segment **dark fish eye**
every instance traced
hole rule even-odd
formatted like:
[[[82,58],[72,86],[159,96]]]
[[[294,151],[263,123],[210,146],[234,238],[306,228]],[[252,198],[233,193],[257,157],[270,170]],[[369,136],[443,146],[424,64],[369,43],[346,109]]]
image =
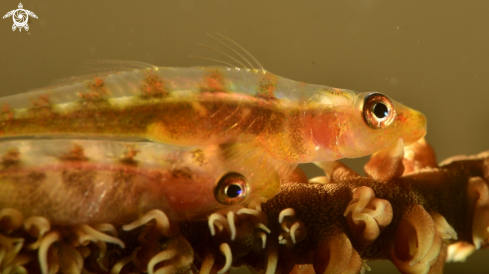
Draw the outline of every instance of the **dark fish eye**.
[[[232,172],[226,174],[219,179],[216,185],[214,192],[215,197],[218,202],[227,205],[232,205],[240,202],[244,200],[248,196],[249,190],[249,185],[247,179],[242,175],[238,173]]]
[[[392,101],[386,96],[382,94],[378,93],[373,93],[364,98],[363,111],[363,116],[364,120],[370,128],[375,129],[382,129],[390,125],[395,118],[396,114]]]
[[[229,197],[231,198],[235,198],[242,194],[243,191],[241,186],[237,184],[232,184],[234,185],[229,185],[225,190],[225,194]]]
[[[376,103],[373,108],[373,112],[376,117],[380,119],[384,118],[389,115],[389,111],[386,105],[382,103]]]

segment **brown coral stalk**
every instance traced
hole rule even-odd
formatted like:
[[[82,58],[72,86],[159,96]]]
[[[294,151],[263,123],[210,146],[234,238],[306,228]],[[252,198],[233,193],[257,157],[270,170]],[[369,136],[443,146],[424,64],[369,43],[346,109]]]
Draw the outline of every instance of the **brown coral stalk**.
[[[449,257],[467,256],[467,245],[482,248],[489,245],[489,154],[485,153],[470,157],[458,157],[447,161],[440,167],[434,166],[434,156],[427,144],[423,142],[407,149],[409,158],[398,158],[406,167],[404,176],[382,181],[359,176],[342,164],[335,164],[329,184],[316,184],[308,183],[301,171],[296,171],[295,176],[284,182],[278,195],[261,206],[267,217],[270,230],[265,250],[257,246],[244,256],[233,256],[233,265],[246,264],[254,269],[269,273],[362,273],[367,267],[365,261],[379,259],[390,259],[402,273],[442,273],[448,247],[452,245]],[[299,224],[298,235],[301,241],[293,242],[282,242],[285,234],[290,233],[291,222]],[[278,220],[283,212],[295,212],[288,226]],[[195,224],[181,225],[183,235],[192,235]],[[202,239],[189,237],[190,243],[198,248]],[[239,243],[227,240],[236,247],[231,249],[234,255],[239,253]],[[212,249],[212,239],[207,239],[205,253]],[[220,269],[219,255],[216,262]],[[221,238],[216,243],[223,244]]]

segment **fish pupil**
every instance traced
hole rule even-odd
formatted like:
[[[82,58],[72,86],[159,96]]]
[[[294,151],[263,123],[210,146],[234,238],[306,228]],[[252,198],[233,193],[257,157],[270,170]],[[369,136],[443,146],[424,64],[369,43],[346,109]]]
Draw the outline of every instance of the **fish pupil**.
[[[377,103],[373,108],[374,115],[378,118],[381,119],[387,117],[389,113],[389,111],[386,105],[382,103]]]
[[[241,186],[234,184],[230,185],[229,185],[226,190],[226,195],[230,198],[235,198],[241,195],[242,194],[242,190]]]

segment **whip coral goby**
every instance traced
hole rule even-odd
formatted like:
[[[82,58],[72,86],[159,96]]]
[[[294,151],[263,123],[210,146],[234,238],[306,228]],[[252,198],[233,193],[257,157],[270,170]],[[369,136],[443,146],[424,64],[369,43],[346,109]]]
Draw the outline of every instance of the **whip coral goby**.
[[[282,184],[280,193],[265,203],[254,202],[245,207],[230,206],[209,215],[207,221],[170,219],[159,209],[149,210],[140,217],[125,221],[125,226],[109,213],[93,222],[87,222],[55,223],[42,215],[48,211],[36,210],[36,215],[15,208],[2,206],[0,213],[0,266],[3,273],[58,273],[138,273],[147,271],[153,273],[226,273],[231,266],[246,265],[255,270],[268,273],[363,273],[369,260],[390,259],[402,273],[442,273],[445,260],[460,260],[469,255],[473,250],[489,246],[489,152],[469,157],[454,157],[444,161],[438,168],[431,148],[422,140],[402,150],[391,150],[399,153],[375,153],[365,167],[368,177],[362,177],[340,163],[321,164],[331,176],[328,184],[309,183],[303,173],[297,170]],[[10,165],[20,158],[18,154],[11,152],[3,156],[3,165]],[[68,158],[83,158],[76,147],[68,154],[62,154]],[[112,211],[113,215],[121,215],[122,211]]]
[[[149,210],[140,217],[124,223],[93,223],[59,224],[52,223],[39,212],[39,216],[28,216],[14,208],[2,208],[0,214],[0,266],[3,273],[55,273],[59,272],[72,273],[197,273],[227,273],[231,266],[247,265],[254,270],[265,273],[363,273],[369,260],[390,259],[402,273],[442,273],[445,260],[460,260],[469,255],[473,250],[486,247],[489,242],[489,152],[469,157],[456,157],[446,160],[438,168],[431,147],[421,140],[405,149],[392,149],[393,153],[375,153],[365,168],[368,177],[361,177],[341,163],[320,164],[331,176],[328,184],[310,183],[301,171],[297,170],[283,182],[280,193],[265,203],[254,202],[245,207],[231,206],[210,214],[206,220],[174,221],[160,210]],[[17,159],[18,155],[12,153],[4,157],[4,164]],[[81,155],[74,153],[66,156]]]
[[[13,140],[0,142],[0,269],[2,273],[21,273],[27,271],[34,273],[76,273],[83,270],[101,272],[117,269],[132,261],[140,271],[167,270],[189,267],[193,260],[193,251],[184,238],[178,235],[177,223],[186,220],[205,220],[208,215],[235,210],[244,214],[255,214],[255,208],[265,199],[276,194],[280,182],[277,173],[260,158],[250,157],[245,159],[235,158],[225,146],[191,147],[179,147],[147,142],[132,142],[61,139],[40,140]],[[125,256],[113,262],[114,254],[126,255],[133,259],[127,261]],[[82,262],[96,257],[93,265]],[[171,266],[165,267],[165,262],[171,262]]]
[[[132,142],[61,139],[47,139],[45,140],[22,140],[4,141],[0,143],[0,208],[14,208],[26,216],[43,216],[53,224],[62,225],[85,223],[122,223],[130,221],[153,209],[161,210],[173,221],[204,219],[210,214],[230,206],[246,205],[254,200],[273,197],[278,190],[280,181],[277,174],[259,158],[240,159],[228,154],[226,147],[179,147],[147,142]],[[226,197],[233,191],[232,197]]]
[[[357,92],[320,85],[309,84],[280,77],[261,68],[257,69],[240,55],[244,59],[235,66],[223,67],[195,67],[183,68],[161,67],[136,62],[104,61],[98,62],[112,67],[97,68],[102,73],[88,77],[77,77],[60,85],[31,92],[0,98],[2,113],[0,117],[0,138],[34,136],[63,136],[75,134],[96,138],[106,137],[139,138],[167,144],[185,146],[202,146],[234,143],[239,144],[239,152],[258,147],[276,161],[275,166],[285,166],[285,171],[279,170],[279,174],[288,174],[288,167],[299,163],[317,161],[332,161],[343,158],[356,158],[387,149],[401,137],[407,146],[423,137],[426,132],[426,119],[424,115],[377,92]],[[223,43],[235,53],[242,49],[227,37],[219,36],[217,41]]]
[[[196,237],[196,230],[204,230],[205,224],[185,223],[180,225],[182,234],[186,236],[196,252],[203,258],[201,264],[208,270],[219,271],[229,265],[246,265],[263,273],[362,273],[368,268],[368,260],[390,259],[402,273],[443,273],[443,266],[446,260],[462,260],[474,250],[486,247],[489,242],[489,152],[469,157],[456,157],[446,160],[438,168],[431,148],[422,140],[396,155],[375,154],[366,166],[367,177],[362,177],[340,163],[331,164],[331,182],[327,184],[308,183],[304,175],[299,170],[284,183],[278,195],[261,206],[267,217],[270,233],[266,235],[266,244],[263,243],[263,233],[247,228],[246,219],[236,221],[238,240],[231,241],[225,230],[217,236],[206,239]],[[391,168],[373,170],[374,163],[387,163]],[[388,181],[376,180],[371,177],[385,177]]]

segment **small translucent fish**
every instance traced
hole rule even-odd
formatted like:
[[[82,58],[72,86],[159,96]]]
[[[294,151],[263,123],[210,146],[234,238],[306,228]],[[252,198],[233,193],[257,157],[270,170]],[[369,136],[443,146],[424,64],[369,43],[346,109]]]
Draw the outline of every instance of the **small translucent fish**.
[[[20,211],[24,216],[44,216],[54,224],[65,225],[83,223],[124,223],[138,218],[149,210],[160,209],[173,221],[190,220],[200,220],[217,211],[232,206],[245,206],[253,201],[270,198],[278,191],[280,183],[277,173],[260,158],[239,159],[232,156],[227,148],[221,146],[200,148],[194,147],[180,147],[148,142],[131,142],[55,139],[44,140],[20,140],[0,142],[0,208],[13,208]]]
[[[182,68],[148,67],[149,68],[122,71],[60,86],[12,96],[0,99],[0,137],[23,136],[33,135],[64,136],[72,134],[90,136],[115,136],[125,138],[141,138],[167,144],[186,146],[199,146],[229,143],[241,143],[259,147],[280,161],[291,163],[318,161],[331,161],[346,157],[351,158],[368,155],[388,147],[401,137],[407,146],[426,134],[426,119],[422,114],[399,103],[379,93],[366,92],[358,93],[348,90],[304,83],[282,78],[266,71],[219,67],[202,67]]]
[[[230,54],[205,45],[201,45],[222,54],[238,66],[214,59],[202,58],[226,64],[231,67],[197,67],[181,68],[161,67],[135,62],[113,61],[102,61],[98,64],[113,66],[109,68],[100,67],[95,75],[75,78],[63,85],[0,99],[0,137],[35,135],[61,136],[66,135],[107,136],[123,138],[139,138],[178,146],[201,146],[225,144],[238,144],[234,149],[240,153],[248,153],[256,148],[275,159],[277,168],[281,174],[298,163],[305,162],[332,161],[343,158],[356,158],[389,149],[401,138],[404,145],[411,145],[426,134],[426,118],[420,113],[392,100],[383,94],[372,92],[357,93],[349,90],[304,83],[283,78],[269,72],[246,50],[228,37],[220,34],[207,35],[228,49]],[[248,61],[244,56],[250,57],[253,62]]]

